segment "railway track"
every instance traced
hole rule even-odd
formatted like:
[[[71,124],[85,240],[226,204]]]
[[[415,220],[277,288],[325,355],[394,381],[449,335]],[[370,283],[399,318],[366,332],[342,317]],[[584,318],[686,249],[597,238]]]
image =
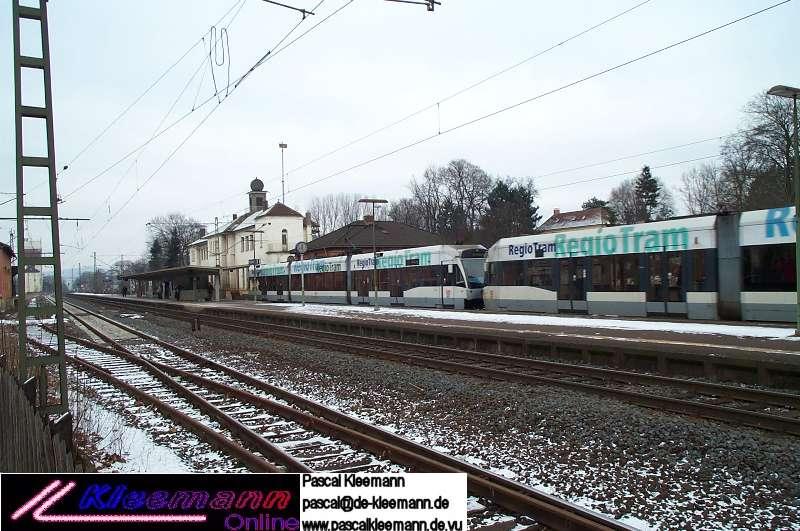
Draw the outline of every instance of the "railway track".
[[[118,375],[125,384],[169,402],[183,400],[219,425],[222,432],[232,435],[235,442],[249,451],[270,461],[270,466],[292,471],[323,471],[334,472],[411,470],[433,472],[467,472],[470,494],[489,499],[505,510],[524,515],[532,515],[538,522],[554,529],[629,529],[614,520],[486,471],[266,383],[209,359],[156,338],[90,310],[72,305],[74,309],[64,308],[71,317],[108,344],[103,346],[92,340],[69,336],[68,350],[83,351],[80,363],[96,367],[93,372]],[[138,343],[127,341],[125,345],[87,321],[81,313],[90,315],[145,340]],[[265,446],[258,438],[273,442]],[[242,425],[255,435],[243,430]]]
[[[133,308],[174,319],[188,321],[198,326],[209,326],[230,331],[338,350],[475,376],[532,385],[548,384],[607,397],[650,408],[791,434],[800,436],[800,395],[627,371],[602,368],[499,354],[484,353],[461,349],[413,343],[378,337],[367,337],[258,322],[158,306],[137,301],[125,301],[91,298],[93,302],[119,308]]]

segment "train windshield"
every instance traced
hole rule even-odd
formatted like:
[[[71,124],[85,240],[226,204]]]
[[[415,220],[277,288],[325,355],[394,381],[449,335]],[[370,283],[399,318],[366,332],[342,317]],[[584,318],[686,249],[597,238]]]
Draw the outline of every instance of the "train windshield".
[[[467,280],[468,286],[470,288],[482,288],[484,285],[484,268],[485,258],[462,258],[461,261]]]

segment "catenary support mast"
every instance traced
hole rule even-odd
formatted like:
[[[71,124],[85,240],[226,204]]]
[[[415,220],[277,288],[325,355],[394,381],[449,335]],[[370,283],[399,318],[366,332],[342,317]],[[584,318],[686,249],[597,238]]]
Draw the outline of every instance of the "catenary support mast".
[[[68,412],[66,367],[64,355],[65,351],[59,228],[58,223],[58,197],[56,186],[55,158],[50,59],[46,0],[39,0],[39,7],[21,6],[18,0],[12,0],[12,16],[14,59],[16,162],[18,290],[18,329],[19,345],[18,374],[21,381],[36,376],[38,380],[38,405],[44,413],[64,414]],[[57,355],[35,356],[27,350],[27,316],[55,315],[57,331]],[[45,303],[40,296],[35,305],[26,295],[25,272],[29,269],[47,267],[53,267],[54,304]],[[25,225],[28,219],[42,219],[49,224],[53,254],[35,253],[26,248]],[[23,118],[26,124],[44,120],[47,151],[46,156],[32,156],[25,153],[23,147]],[[49,191],[45,204],[29,205],[25,203],[25,180],[37,168],[46,168]],[[23,72],[42,71],[44,106],[23,105],[22,90]],[[41,57],[26,56],[21,53],[21,20],[33,21],[39,28],[41,44]],[[55,385],[50,388],[50,377],[57,377]]]

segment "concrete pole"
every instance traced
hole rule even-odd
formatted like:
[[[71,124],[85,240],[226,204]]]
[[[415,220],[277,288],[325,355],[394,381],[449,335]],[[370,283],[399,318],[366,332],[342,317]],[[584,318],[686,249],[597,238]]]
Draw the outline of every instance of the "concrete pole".
[[[375,203],[373,200],[372,205],[373,209],[372,210],[372,228],[373,250],[373,273],[374,295],[374,311],[378,311],[378,295],[377,272],[377,261],[376,242],[375,229],[376,225],[375,210]]]
[[[303,263],[304,255],[300,253],[301,269],[301,294],[302,306],[305,306],[305,300],[304,279],[304,270]]]
[[[796,335],[800,337],[800,275],[797,274],[800,269],[800,241],[797,236],[800,231],[800,139],[800,131],[798,127],[797,93],[793,97],[794,148],[794,171],[793,173],[795,202],[795,276],[797,300],[796,315]]]

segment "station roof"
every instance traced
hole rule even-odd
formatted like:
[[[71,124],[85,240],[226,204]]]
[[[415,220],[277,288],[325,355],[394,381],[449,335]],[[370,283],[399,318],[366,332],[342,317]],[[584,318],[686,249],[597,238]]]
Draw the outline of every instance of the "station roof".
[[[420,247],[441,244],[441,238],[437,235],[400,222],[390,221],[377,221],[375,225],[375,242],[376,246],[383,249]],[[332,232],[319,237],[307,243],[308,251],[319,251],[331,248],[345,248],[349,249],[372,248],[373,243],[372,220],[358,220]]]
[[[215,267],[187,266],[167,268],[131,274],[123,275],[121,279],[128,280],[132,279],[137,280],[167,280],[181,277],[198,276],[213,274],[218,274],[219,269]]]

